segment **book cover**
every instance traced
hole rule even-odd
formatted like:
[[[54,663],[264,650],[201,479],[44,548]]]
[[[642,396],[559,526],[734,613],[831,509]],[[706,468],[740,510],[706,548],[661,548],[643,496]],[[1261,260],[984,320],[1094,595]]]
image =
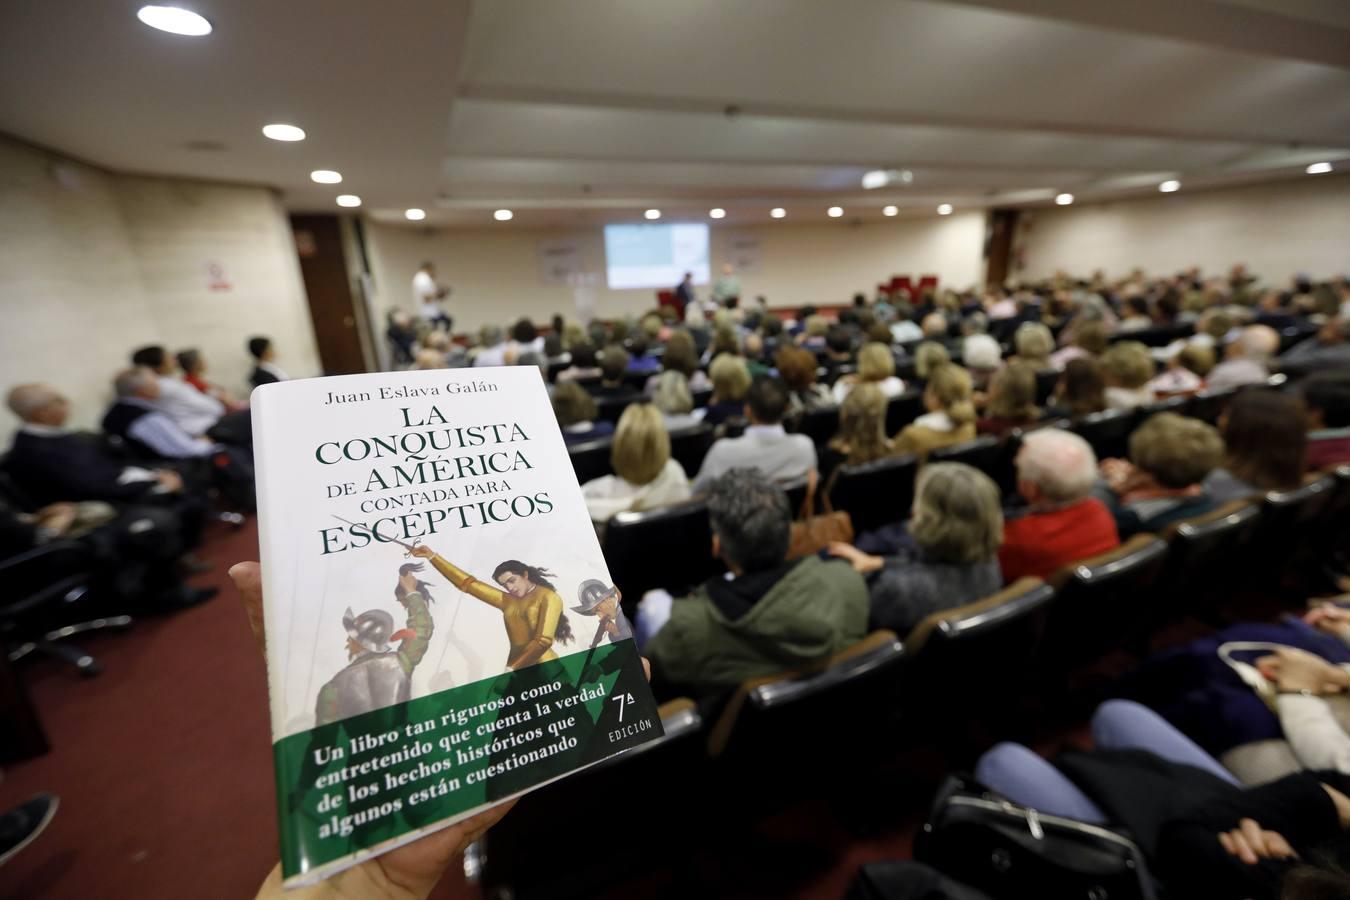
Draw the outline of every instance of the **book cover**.
[[[288,886],[306,884],[473,814],[481,809],[663,734],[629,624],[622,613],[540,374],[535,367],[493,367],[318,378],[261,386],[252,396],[267,658],[283,876]]]

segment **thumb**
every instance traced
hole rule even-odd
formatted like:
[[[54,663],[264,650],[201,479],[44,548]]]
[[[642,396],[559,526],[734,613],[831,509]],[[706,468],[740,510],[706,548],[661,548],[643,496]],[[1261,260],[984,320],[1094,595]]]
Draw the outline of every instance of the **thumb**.
[[[227,573],[238,591],[251,628],[261,650],[265,650],[264,621],[262,607],[262,595],[261,572],[259,563],[251,561],[238,563],[230,568]]]

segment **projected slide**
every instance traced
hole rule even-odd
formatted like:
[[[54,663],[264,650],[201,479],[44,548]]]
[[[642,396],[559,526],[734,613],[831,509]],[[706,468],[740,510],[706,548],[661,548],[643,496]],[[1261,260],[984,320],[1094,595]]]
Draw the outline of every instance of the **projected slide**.
[[[605,240],[608,288],[613,289],[652,288],[672,288],[680,282],[686,272],[692,272],[695,285],[709,282],[709,230],[706,224],[642,224],[638,225],[610,225],[605,227]]]

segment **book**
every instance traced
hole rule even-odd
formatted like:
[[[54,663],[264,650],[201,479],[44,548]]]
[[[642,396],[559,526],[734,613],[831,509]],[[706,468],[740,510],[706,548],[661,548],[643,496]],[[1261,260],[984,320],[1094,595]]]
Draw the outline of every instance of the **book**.
[[[628,623],[621,609],[538,368],[522,366],[404,372],[297,380],[261,386],[252,395],[266,646],[283,878],[287,886],[307,884],[474,814],[479,810],[658,737],[664,733]]]

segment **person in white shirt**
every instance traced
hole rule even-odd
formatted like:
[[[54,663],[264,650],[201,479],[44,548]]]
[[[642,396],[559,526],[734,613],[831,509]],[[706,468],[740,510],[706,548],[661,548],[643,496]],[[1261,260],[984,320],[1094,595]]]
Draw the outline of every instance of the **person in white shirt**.
[[[688,478],[679,463],[670,457],[670,439],[659,410],[650,403],[633,403],[622,413],[614,436],[611,457],[615,473],[589,481],[581,488],[592,521],[602,525],[619,512],[644,510],[688,500],[691,494]]]
[[[1206,380],[1206,386],[1211,390],[1218,390],[1265,382],[1269,376],[1269,362],[1278,351],[1281,336],[1272,328],[1265,325],[1251,325],[1244,328],[1237,339],[1229,343],[1225,351],[1225,361],[1215,366]]]
[[[153,371],[159,386],[158,397],[153,401],[155,409],[172,419],[189,437],[202,437],[218,423],[228,410],[222,402],[198,390],[186,382],[172,376],[173,368],[169,355],[162,346],[146,346],[133,353],[131,361],[134,366],[145,367]]]
[[[495,325],[484,325],[480,330],[480,345],[473,357],[473,366],[478,367],[507,365],[507,352],[509,347],[505,340],[502,328]]]
[[[449,295],[449,289],[441,286],[436,282],[434,265],[430,261],[422,263],[412,279],[412,290],[414,307],[418,312],[419,317],[431,324],[448,332],[451,330],[452,320],[440,305],[440,301]]]
[[[894,358],[889,347],[879,342],[871,342],[864,346],[858,354],[858,373],[843,376],[833,385],[832,395],[835,403],[841,404],[856,383],[874,383],[888,400],[904,394],[905,387],[904,382],[894,374],[895,370]]]
[[[696,493],[705,490],[714,479],[733,468],[744,467],[756,469],[774,481],[782,482],[804,477],[817,466],[817,457],[814,445],[809,437],[799,434],[787,434],[781,423],[788,405],[788,391],[779,379],[766,375],[755,378],[746,395],[745,413],[750,424],[742,437],[717,440],[710,448],[694,484]]]

